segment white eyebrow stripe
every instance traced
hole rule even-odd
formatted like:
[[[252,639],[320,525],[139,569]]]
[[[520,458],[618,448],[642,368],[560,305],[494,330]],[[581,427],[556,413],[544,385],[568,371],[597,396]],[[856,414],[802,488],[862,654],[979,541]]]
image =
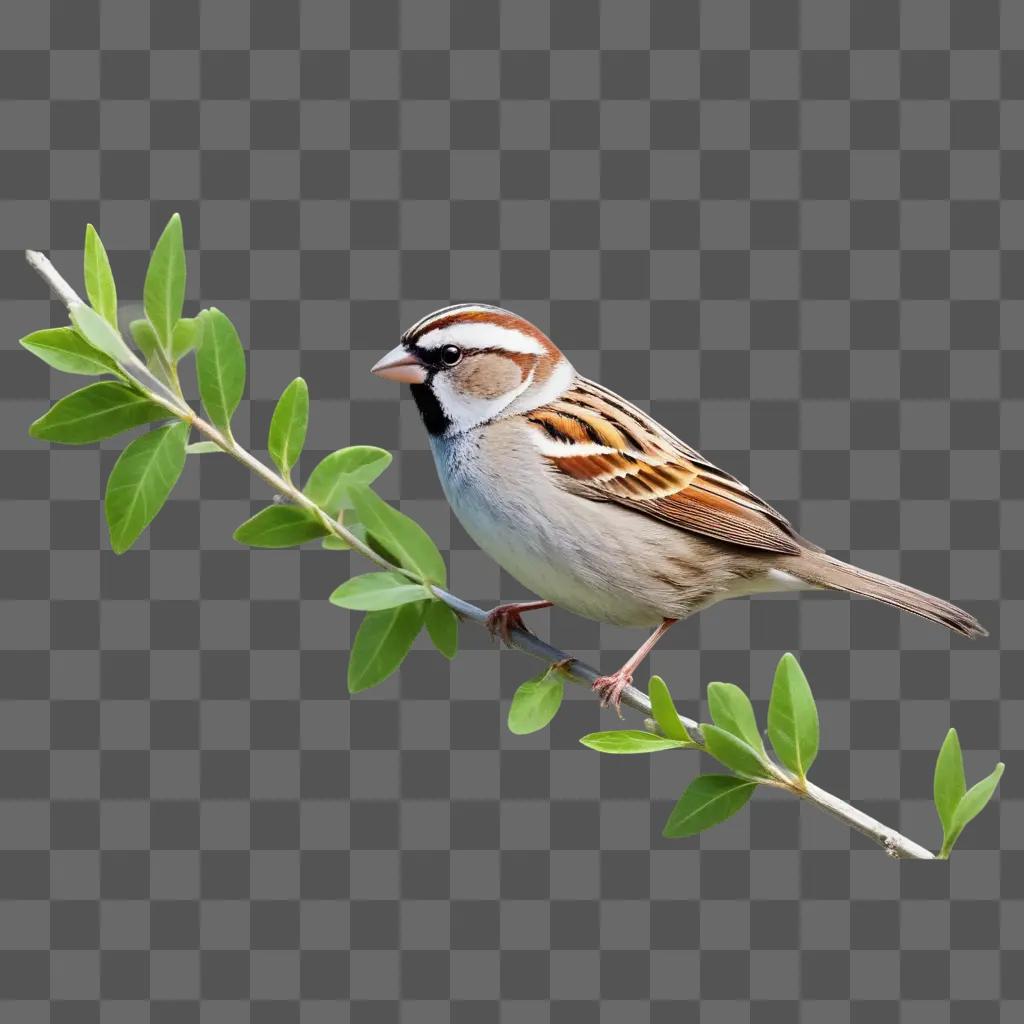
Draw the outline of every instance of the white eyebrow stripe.
[[[541,355],[545,353],[545,349],[538,340],[526,332],[489,323],[458,323],[444,327],[425,330],[415,342],[416,347],[426,350],[433,350],[450,343],[465,349],[478,349],[499,348],[511,353]]]

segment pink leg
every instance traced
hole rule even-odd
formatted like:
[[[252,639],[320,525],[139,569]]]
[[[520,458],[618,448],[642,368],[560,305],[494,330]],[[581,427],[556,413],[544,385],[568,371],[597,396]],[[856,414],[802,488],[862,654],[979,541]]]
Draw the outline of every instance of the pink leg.
[[[592,689],[600,696],[600,707],[613,706],[621,719],[621,695],[626,686],[631,685],[633,673],[671,626],[679,620],[667,617],[652,634],[620,669],[611,675],[599,677],[592,685]]]
[[[536,600],[538,601],[502,604],[491,610],[487,616],[486,625],[492,637],[500,637],[506,645],[510,645],[510,631],[514,628],[526,629],[525,625],[521,617],[521,612],[543,609],[553,606],[551,601]]]

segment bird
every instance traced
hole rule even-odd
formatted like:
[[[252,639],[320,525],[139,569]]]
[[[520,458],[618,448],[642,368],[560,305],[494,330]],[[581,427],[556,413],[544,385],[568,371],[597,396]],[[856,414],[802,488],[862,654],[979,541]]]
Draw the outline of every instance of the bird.
[[[482,303],[459,303],[425,315],[404,332],[398,345],[371,368],[378,377],[409,385],[428,437],[441,487],[457,519],[478,546],[539,599],[499,605],[488,614],[487,627],[507,641],[511,628],[524,626],[522,612],[555,606],[598,622],[651,629],[649,637],[618,670],[593,682],[602,707],[612,705],[620,715],[621,694],[642,662],[672,625],[723,600],[771,592],[829,590],[867,597],[916,614],[972,639],[988,634],[973,615],[943,599],[837,559],[801,535],[781,513],[650,416],[612,390],[581,375],[545,332],[514,312]]]

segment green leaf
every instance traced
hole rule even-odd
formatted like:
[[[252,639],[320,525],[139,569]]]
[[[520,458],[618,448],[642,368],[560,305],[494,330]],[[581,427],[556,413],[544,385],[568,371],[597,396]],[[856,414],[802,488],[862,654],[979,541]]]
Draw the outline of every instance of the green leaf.
[[[443,602],[439,600],[433,600],[428,604],[425,614],[425,623],[427,631],[437,650],[450,660],[454,657],[458,649],[458,636],[459,620],[455,613]]]
[[[509,730],[516,735],[526,735],[540,730],[548,725],[555,715],[562,701],[564,693],[564,679],[560,672],[549,669],[546,672],[523,683],[516,690],[509,709],[507,722]]]
[[[713,725],[702,725],[701,730],[703,734],[707,751],[724,765],[743,776],[762,779],[771,777],[770,772],[756,750],[744,740],[721,728]]]
[[[110,437],[143,424],[156,420],[170,418],[168,411],[132,389],[116,381],[101,381],[87,386],[68,395],[54,404],[48,412],[33,423],[29,429],[30,435],[38,439],[68,444],[88,444]]]
[[[694,778],[676,804],[665,824],[662,835],[668,838],[680,838],[694,835],[727,819],[739,811],[750,799],[756,787],[756,783],[726,775],[708,774]]]
[[[165,502],[184,467],[189,426],[185,423],[177,423],[146,433],[129,444],[117,460],[107,482],[105,498],[105,510],[113,550],[119,554],[127,550],[149,524]]]
[[[62,372],[93,376],[109,373],[120,374],[117,363],[107,355],[93,347],[72,327],[61,327],[36,331],[20,339],[20,344],[49,365]]]
[[[198,345],[202,334],[202,320],[195,318],[184,318],[178,320],[173,327],[170,345],[170,359],[172,363],[176,363]]]
[[[190,454],[223,453],[223,449],[218,445],[211,441],[201,441],[187,445],[186,452]]]
[[[181,317],[185,293],[186,264],[180,215],[175,213],[170,219],[155,246],[150,259],[145,279],[143,296],[145,313],[155,330],[164,353],[170,354],[174,325]]]
[[[579,741],[584,745],[601,753],[622,754],[647,754],[669,749],[679,749],[688,747],[692,744],[639,730],[615,730],[587,734]]]
[[[349,579],[334,590],[328,599],[335,605],[354,610],[371,611],[394,607],[404,604],[424,600],[426,596],[423,585],[410,582],[406,577],[387,572],[372,572]]]
[[[768,733],[775,751],[786,766],[801,778],[805,778],[817,754],[819,745],[819,721],[816,705],[808,682],[799,664],[792,654],[788,653],[781,658],[776,670],[768,711]]]
[[[132,353],[118,332],[102,317],[87,305],[81,304],[70,308],[69,313],[70,318],[81,335],[91,346],[107,355],[118,364],[130,365],[132,361]]]
[[[655,675],[650,679],[648,693],[651,703],[653,717],[662,731],[668,738],[684,741],[692,742],[689,734],[679,719],[675,706],[667,686],[660,676]]]
[[[1000,761],[989,776],[977,783],[966,792],[959,802],[953,814],[949,829],[945,837],[939,857],[943,859],[948,858],[949,854],[965,826],[983,810],[993,795],[1004,770],[1004,764]]]
[[[265,548],[284,548],[304,543],[324,536],[327,532],[323,525],[304,510],[294,505],[274,504],[263,509],[238,527],[233,534],[235,540],[249,546]]]
[[[365,486],[352,486],[348,492],[358,518],[368,531],[399,559],[400,563],[432,583],[444,585],[446,581],[446,567],[443,559],[431,538],[417,523],[390,505]]]
[[[956,730],[951,728],[948,732],[938,754],[935,767],[933,785],[934,803],[945,835],[949,834],[956,809],[966,791],[966,782],[961,748]]]
[[[354,638],[348,664],[348,689],[350,693],[362,691],[378,684],[399,668],[422,626],[424,611],[424,601],[367,613]]]
[[[130,322],[129,327],[132,337],[147,363],[153,363],[159,348],[159,340],[151,323],[145,319],[138,319]]]
[[[301,454],[307,432],[309,413],[309,396],[307,383],[299,376],[287,386],[280,397],[273,413],[269,429],[268,446],[269,453],[281,472],[287,477]]]
[[[707,698],[710,712],[715,725],[743,740],[762,756],[766,756],[763,740],[759,732],[753,707],[748,696],[740,687],[730,683],[713,682],[708,685]]]
[[[343,508],[353,508],[348,496],[348,489],[355,484],[369,486],[391,463],[393,455],[385,450],[371,446],[354,446],[330,453],[319,462],[310,475],[304,488],[304,493],[333,517]]]
[[[204,317],[203,337],[197,351],[197,372],[199,391],[203,404],[213,424],[230,433],[230,420],[242,397],[245,385],[246,367],[244,351],[236,330],[228,317],[217,308],[210,308]]]
[[[86,293],[94,310],[107,321],[114,330],[118,330],[116,285],[111,270],[107,253],[99,236],[92,224],[87,224],[84,251],[84,278]]]

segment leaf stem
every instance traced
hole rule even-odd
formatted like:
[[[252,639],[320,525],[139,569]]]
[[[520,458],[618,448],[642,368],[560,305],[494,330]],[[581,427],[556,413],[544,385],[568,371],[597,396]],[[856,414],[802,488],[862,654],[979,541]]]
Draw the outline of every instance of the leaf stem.
[[[233,438],[197,415],[184,401],[176,396],[133,355],[134,367],[151,385],[142,384],[152,398],[179,419],[189,424],[260,478],[272,489],[317,518],[327,530],[380,568],[399,573],[416,582],[424,582],[414,573],[387,560],[322,509],[289,480],[259,460]],[[773,780],[767,783],[788,790],[879,844],[891,857],[909,859],[936,859],[933,853],[806,779],[799,779],[778,766],[773,766]],[[510,646],[549,664],[558,663],[565,677],[576,684],[590,686],[601,675],[596,669],[574,658],[523,628],[512,627],[508,635]],[[69,308],[83,302],[44,254],[30,250],[26,252],[27,261],[44,279],[58,298]],[[432,594],[451,608],[461,619],[485,626],[487,615],[485,611],[437,586],[425,584]],[[631,685],[622,691],[622,703],[648,719],[652,714],[651,702],[646,694]],[[705,749],[699,723],[680,714],[680,720],[701,750]]]

